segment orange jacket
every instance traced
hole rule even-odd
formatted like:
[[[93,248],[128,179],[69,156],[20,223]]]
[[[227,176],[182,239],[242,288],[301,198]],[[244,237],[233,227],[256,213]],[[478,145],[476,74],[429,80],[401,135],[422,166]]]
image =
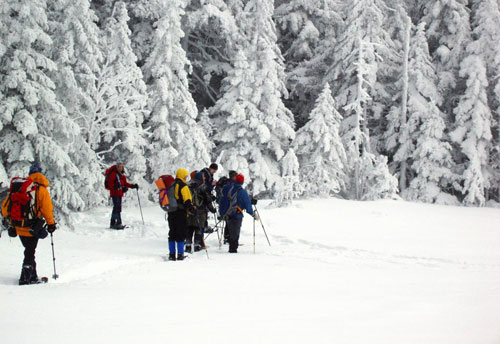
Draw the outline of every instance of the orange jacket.
[[[50,195],[47,189],[50,186],[48,181],[44,175],[38,172],[31,174],[28,178],[34,182],[39,185],[39,187],[36,193],[36,207],[35,212],[36,216],[45,218],[46,222],[50,225],[55,223],[53,215],[53,205],[51,200]],[[29,231],[31,229],[28,227],[15,227],[16,231],[19,236],[32,237]],[[8,197],[2,202],[2,215],[4,218],[8,217]]]

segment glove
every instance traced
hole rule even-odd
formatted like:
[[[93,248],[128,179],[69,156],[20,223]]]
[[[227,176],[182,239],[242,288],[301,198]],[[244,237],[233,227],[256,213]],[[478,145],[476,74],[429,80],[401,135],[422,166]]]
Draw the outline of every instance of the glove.
[[[254,216],[255,221],[260,221],[260,217],[257,212],[254,212],[253,218]]]
[[[48,225],[47,229],[49,233],[53,233],[57,228],[56,229],[56,225],[55,223],[53,224]]]
[[[131,187],[133,189],[139,189],[139,188],[138,184],[132,184]]]
[[[258,201],[257,199],[252,197],[251,199],[251,203],[252,205],[256,205]]]
[[[2,222],[2,226],[6,229],[8,229],[10,225],[9,220],[7,218],[3,218]]]

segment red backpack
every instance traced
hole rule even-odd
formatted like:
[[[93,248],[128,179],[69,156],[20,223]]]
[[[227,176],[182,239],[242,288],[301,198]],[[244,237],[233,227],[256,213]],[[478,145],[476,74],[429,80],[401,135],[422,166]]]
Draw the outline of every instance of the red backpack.
[[[113,172],[117,170],[116,165],[113,165],[106,170],[105,174],[105,178],[104,185],[106,189],[107,190],[111,190],[111,185],[110,181],[112,173]]]
[[[28,178],[15,177],[11,181],[8,198],[8,212],[12,226],[23,227],[31,227],[36,217],[35,213],[36,205],[36,194],[38,190],[38,185]]]

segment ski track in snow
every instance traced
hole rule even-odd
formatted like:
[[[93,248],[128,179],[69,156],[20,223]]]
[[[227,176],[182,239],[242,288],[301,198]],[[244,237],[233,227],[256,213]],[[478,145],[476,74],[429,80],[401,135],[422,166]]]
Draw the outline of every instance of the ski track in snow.
[[[110,338],[98,318],[122,330],[110,341],[162,343],[168,338],[202,340],[208,343],[276,343],[280,342],[297,343],[311,340],[317,343],[500,343],[500,329],[494,320],[500,317],[500,213],[499,209],[476,209],[433,206],[403,202],[351,202],[336,200],[299,201],[289,208],[274,209],[258,204],[272,246],[269,247],[261,227],[256,223],[256,254],[253,253],[252,218],[245,217],[238,255],[228,255],[226,245],[220,248],[216,232],[207,239],[209,260],[205,251],[192,254],[184,262],[166,262],[168,231],[163,212],[156,206],[144,207],[146,223],[142,224],[139,210],[134,207],[125,208],[123,218],[130,227],[121,232],[108,229],[110,208],[102,208],[86,213],[75,214],[75,230],[62,229],[54,235],[59,280],[50,279],[47,285],[20,287],[16,285],[22,259],[22,249],[18,239],[1,237],[0,298],[6,306],[0,309],[0,317],[9,319],[0,324],[6,343],[28,342],[31,338],[28,333],[19,336],[10,328],[27,315],[15,307],[20,302],[34,303],[61,323],[55,336],[55,342],[64,342],[70,338],[74,343],[109,342]],[[39,275],[52,276],[50,241],[40,241],[37,253]],[[75,338],[69,334],[79,330],[74,321],[88,323],[85,333]],[[206,317],[228,321],[227,326],[217,322],[205,322]],[[53,337],[37,336],[38,342],[54,342]],[[194,331],[189,324],[198,324],[200,331]],[[180,316],[169,314],[172,306]],[[239,334],[236,342],[229,334]],[[248,333],[249,323],[256,332]],[[197,313],[189,310],[201,306]],[[66,311],[69,302],[75,306]]]

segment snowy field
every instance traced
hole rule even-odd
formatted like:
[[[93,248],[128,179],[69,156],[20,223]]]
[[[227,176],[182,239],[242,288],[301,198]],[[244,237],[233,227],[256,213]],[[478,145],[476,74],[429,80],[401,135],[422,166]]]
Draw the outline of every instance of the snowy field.
[[[46,285],[20,287],[16,285],[21,266],[22,250],[18,239],[10,239],[4,232],[0,241],[0,340],[1,344],[22,343],[327,343],[408,343],[499,344],[500,338],[500,210],[447,207],[408,203],[400,201],[358,202],[335,200],[297,201],[293,206],[282,209],[269,209],[261,203],[261,214],[273,247],[267,246],[261,227],[257,226],[257,254],[253,254],[251,217],[245,218],[239,255],[228,255],[226,246],[219,250],[216,234],[209,236],[209,260],[203,251],[182,262],[166,262],[167,230],[163,212],[156,206],[145,207],[146,226],[142,226],[138,209],[132,207],[124,210],[124,221],[132,226],[121,233],[108,229],[110,208],[101,208],[90,213],[77,214],[79,224],[74,232],[63,228],[54,234],[59,279]],[[50,240],[40,241],[37,253],[39,275],[52,276]]]

